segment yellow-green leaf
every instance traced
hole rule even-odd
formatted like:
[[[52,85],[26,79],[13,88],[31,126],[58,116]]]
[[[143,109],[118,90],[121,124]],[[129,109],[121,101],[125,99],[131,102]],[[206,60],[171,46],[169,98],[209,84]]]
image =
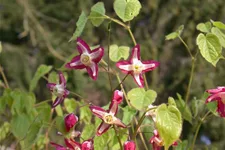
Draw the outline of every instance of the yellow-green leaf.
[[[105,17],[104,18],[105,14],[104,2],[103,4],[103,2],[99,2],[97,3],[91,8],[91,12],[88,18],[89,18],[94,26],[98,27],[103,22]]]
[[[110,59],[115,62],[116,62],[122,58],[127,59],[129,55],[130,48],[126,46],[121,46],[119,47],[115,44],[111,45],[110,44],[109,55]]]

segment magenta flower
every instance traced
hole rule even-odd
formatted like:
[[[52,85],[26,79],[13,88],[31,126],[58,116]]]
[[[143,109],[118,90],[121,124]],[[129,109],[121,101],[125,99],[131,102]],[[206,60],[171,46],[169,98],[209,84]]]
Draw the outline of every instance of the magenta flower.
[[[100,125],[97,130],[97,136],[99,136],[106,132],[110,127],[110,126],[114,124],[120,127],[126,128],[126,125],[119,119],[115,117],[116,114],[118,110],[118,106],[122,101],[123,93],[120,91],[116,90],[114,93],[114,95],[108,110],[107,111],[101,108],[102,107],[94,106],[90,106],[90,109],[94,115],[95,115],[101,119],[102,119],[102,123]]]
[[[52,105],[53,108],[60,104],[65,98],[66,97],[69,95],[69,91],[66,88],[66,82],[65,78],[62,73],[62,72],[57,73],[59,74],[59,84],[52,83],[48,83],[47,86],[54,95],[57,96],[53,104]]]
[[[153,131],[154,135],[153,138],[152,136],[149,142],[152,144],[153,150],[161,150],[161,148],[164,144],[161,138],[160,139],[160,135],[159,135],[157,130],[155,130]],[[177,142],[175,142],[171,145],[176,146],[177,146]]]
[[[51,142],[49,143],[57,149],[55,150],[68,150],[67,148],[62,146],[62,145],[57,144],[53,142]],[[74,149],[69,149],[69,150],[73,150]]]
[[[92,139],[86,140],[81,143],[79,143],[75,141],[72,139],[65,139],[65,143],[69,149],[76,150],[94,150],[94,141]]]
[[[149,71],[153,70],[157,67],[159,66],[159,62],[153,61],[154,60],[145,61],[141,61],[140,54],[140,45],[136,45],[132,50],[132,53],[129,59],[130,60],[125,61],[125,60],[117,62],[116,66],[120,69],[121,69],[122,72],[126,74],[131,74],[133,77],[135,81],[138,85],[140,87],[144,87],[144,80],[142,74]]]
[[[132,141],[126,141],[124,144],[124,150],[136,150],[136,146],[134,142]]]
[[[78,117],[72,113],[70,114],[68,114],[64,119],[66,130],[68,133],[72,127],[73,128],[78,121]]]
[[[221,117],[225,117],[225,86],[220,86],[222,87],[218,87],[215,89],[210,89],[205,92],[207,92],[211,94],[206,100],[206,103],[214,101],[217,101],[217,111]]]
[[[90,76],[93,80],[96,80],[98,75],[98,64],[101,59],[102,58],[104,54],[104,50],[103,47],[99,47],[93,50],[91,50],[89,46],[88,46],[86,42],[79,38],[77,38],[77,48],[80,54],[81,55],[76,56],[68,63],[67,63],[65,67],[71,69],[82,69],[86,68],[87,71]]]

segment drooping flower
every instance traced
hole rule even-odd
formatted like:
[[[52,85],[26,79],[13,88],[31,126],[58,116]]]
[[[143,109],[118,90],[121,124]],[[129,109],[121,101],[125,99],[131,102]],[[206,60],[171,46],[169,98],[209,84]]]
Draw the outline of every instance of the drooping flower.
[[[142,74],[149,71],[153,70],[157,67],[159,66],[159,62],[152,60],[145,61],[141,61],[140,54],[140,45],[136,45],[132,50],[132,53],[129,59],[130,60],[125,61],[125,60],[117,62],[116,66],[120,69],[121,69],[122,72],[126,74],[131,74],[133,77],[135,81],[139,87],[144,87],[144,80]]]
[[[159,134],[157,130],[154,130],[153,133],[154,134],[153,137],[151,137],[149,142],[152,144],[153,150],[160,150],[161,148],[164,144],[162,139],[161,139]],[[176,146],[177,146],[177,142],[176,141],[171,145]]]
[[[49,143],[57,149],[55,150],[69,150],[67,148],[61,145],[57,144],[53,142],[51,142]],[[70,150],[71,150],[71,149],[70,148]],[[73,150],[73,149],[72,148],[72,150]]]
[[[71,128],[73,128],[78,121],[78,117],[72,113],[70,114],[69,114],[64,118],[65,128],[66,126],[66,131],[69,132]]]
[[[66,139],[64,140],[66,145],[67,145],[67,147],[73,150],[94,150],[94,141],[91,139],[86,140],[81,143],[79,143],[75,141],[72,139]]]
[[[136,150],[136,146],[134,141],[126,141],[124,144],[124,150]]]
[[[77,38],[77,48],[80,54],[81,55],[76,56],[68,63],[67,63],[65,67],[71,69],[82,69],[86,68],[87,71],[90,77],[94,80],[96,80],[98,75],[98,64],[101,59],[102,58],[104,54],[104,50],[103,47],[99,47],[93,50],[91,50],[87,43],[81,39],[79,38]]]
[[[69,91],[66,88],[66,82],[65,78],[62,73],[62,72],[57,73],[59,74],[59,84],[53,83],[48,83],[47,86],[54,95],[57,96],[55,100],[52,105],[53,108],[60,104],[65,98],[66,97],[69,95]]]
[[[90,109],[94,115],[95,115],[101,119],[102,119],[102,122],[98,128],[96,134],[99,136],[106,132],[110,127],[110,126],[114,124],[120,127],[125,128],[126,128],[126,126],[121,120],[116,117],[115,116],[118,110],[118,105],[122,102],[123,94],[122,92],[117,90],[117,91],[114,92],[114,96],[113,97],[110,105],[108,110],[107,111],[101,108],[102,107],[94,106],[90,106]]]
[[[222,87],[218,87],[215,89],[210,89],[205,92],[211,93],[210,94],[210,96],[206,99],[206,103],[214,101],[217,101],[217,111],[221,117],[225,117],[225,86],[220,86]]]

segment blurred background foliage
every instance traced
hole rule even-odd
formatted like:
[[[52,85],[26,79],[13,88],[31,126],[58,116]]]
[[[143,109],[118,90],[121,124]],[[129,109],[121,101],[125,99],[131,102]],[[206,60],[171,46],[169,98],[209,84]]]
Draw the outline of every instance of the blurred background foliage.
[[[68,42],[72,35],[75,29],[77,20],[82,10],[88,14],[92,5],[99,1],[95,0],[5,0],[1,0],[0,7],[0,40],[2,43],[2,51],[0,54],[0,63],[3,68],[10,85],[12,89],[18,88],[28,92],[29,85],[37,69],[40,64],[52,65],[56,69],[61,68],[65,62],[60,58],[55,57],[51,52],[56,51],[69,60],[70,56],[78,54],[75,41]],[[157,91],[158,95],[156,104],[159,104],[167,101],[168,96],[176,97],[176,93],[180,93],[184,97],[187,88],[191,66],[191,59],[181,42],[177,39],[172,41],[165,41],[165,36],[175,30],[181,25],[185,25],[182,37],[187,43],[194,55],[198,50],[196,43],[196,37],[199,32],[196,29],[196,25],[201,22],[206,22],[212,20],[225,22],[225,9],[224,0],[140,0],[142,7],[140,14],[130,24],[133,32],[137,41],[141,46],[141,52],[142,60],[154,59],[161,63],[159,68],[151,72],[146,74],[148,82],[151,88]],[[68,71],[68,81],[67,88],[89,99],[96,105],[106,105],[110,99],[111,93],[108,81],[108,76],[101,68],[98,79],[95,83],[90,79],[85,71]],[[204,60],[202,56],[198,55],[196,65],[193,83],[191,88],[190,99],[201,99],[204,92],[207,89],[225,85],[225,60],[220,60],[216,68]],[[209,122],[205,123],[201,128],[196,149],[206,149],[205,144],[200,140],[202,135],[206,136],[211,140],[212,144],[210,147],[221,149],[225,146],[224,142],[225,138],[225,125],[224,120],[216,117],[212,117]],[[91,45],[102,45],[107,53],[108,37],[108,20],[105,20],[103,24],[98,28],[94,27],[89,20],[81,37]],[[133,47],[133,44],[126,30],[111,22],[111,44],[123,45]],[[35,89],[36,100],[40,102],[49,98],[50,94],[46,87],[46,79],[41,79]],[[193,138],[193,131],[195,131],[189,123],[185,122],[184,125],[182,139]],[[107,15],[116,17],[113,8],[113,1],[104,0]],[[136,86],[129,76],[125,81],[125,88],[128,90]],[[113,87],[118,85],[116,77],[112,77]],[[3,92],[3,88],[0,86],[0,96]],[[110,64],[114,68],[114,62]],[[26,5],[22,4],[26,1]],[[105,56],[106,61],[108,56]]]

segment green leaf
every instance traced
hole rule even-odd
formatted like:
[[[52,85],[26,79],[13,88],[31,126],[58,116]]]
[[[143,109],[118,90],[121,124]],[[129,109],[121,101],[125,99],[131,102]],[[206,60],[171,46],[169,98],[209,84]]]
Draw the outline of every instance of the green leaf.
[[[57,116],[55,120],[56,126],[57,131],[61,132],[63,135],[66,135],[67,133],[64,121],[64,117],[60,116]]]
[[[80,117],[79,118],[80,120],[85,122],[86,123],[90,123],[92,115],[92,113],[89,108],[88,106],[84,106],[80,108]]]
[[[184,27],[184,25],[181,25],[181,27],[180,25],[176,31],[171,33],[167,35],[166,36],[166,40],[172,40],[180,36],[183,31]]]
[[[109,55],[110,59],[115,62],[119,61],[121,58],[127,59],[129,55],[130,48],[126,46],[121,46],[119,47],[115,44],[111,45],[110,44]]]
[[[219,21],[215,21],[211,20],[212,24],[216,27],[220,29],[221,29],[225,30],[225,24]]]
[[[81,139],[89,139],[92,135],[93,137],[93,134],[95,130],[95,126],[92,124],[86,124],[82,131],[81,137],[83,138]]]
[[[127,107],[122,108],[123,112],[123,117],[122,122],[126,124],[129,124],[132,120],[135,115],[136,115],[137,111],[134,109],[129,107],[129,106],[125,106]]]
[[[217,36],[220,42],[221,46],[223,46],[225,49],[225,34],[219,29],[215,27],[213,27],[211,31],[211,32]]]
[[[122,0],[115,0],[114,3],[114,9],[118,17],[122,19],[124,22],[132,20],[134,17],[138,15],[141,8],[141,5],[139,1],[137,0],[128,0],[130,1]]]
[[[218,102],[217,101],[213,101],[213,102],[206,103],[208,104],[206,105],[209,111],[211,111],[214,115],[218,116],[217,109]]]
[[[164,142],[165,149],[168,149],[171,144],[172,146],[173,142],[174,142],[178,140],[180,136],[182,128],[182,120],[180,112],[175,106],[171,105],[170,104],[167,108],[166,104],[161,104],[156,110],[156,127],[158,131],[160,136]]]
[[[168,99],[168,103],[169,105],[173,105],[176,106],[176,103],[173,97],[169,97]]]
[[[196,29],[202,32],[209,33],[211,29],[211,23],[209,22],[205,22],[207,23],[199,23],[196,28],[198,28]]]
[[[188,148],[188,142],[189,141],[185,140],[181,142],[179,140],[177,147],[176,145],[176,150],[187,150]]]
[[[93,25],[97,27],[102,24],[102,21],[103,23],[105,16],[104,18],[105,14],[104,2],[103,4],[103,2],[99,2],[97,3],[91,8],[91,12],[88,18],[90,19]]]
[[[36,109],[38,113],[38,119],[39,119],[43,122],[48,122],[50,120],[51,114],[51,108],[49,104],[45,103],[44,103],[40,105],[36,108]]]
[[[176,103],[177,107],[181,113],[183,118],[188,121],[188,122],[192,124],[192,116],[191,111],[188,105],[185,105],[185,103],[180,94],[177,93],[178,100],[176,100]]]
[[[86,24],[88,19],[84,11],[82,11],[81,15],[79,17],[78,21],[76,23],[76,28],[75,32],[74,32],[72,37],[70,38],[69,42],[73,40],[76,40],[78,36],[79,37],[83,31],[84,28]]]
[[[220,43],[219,40],[216,35],[209,33],[205,36],[204,34],[200,33],[197,38],[197,40],[196,42],[200,50],[201,55],[209,62],[214,66],[216,66],[216,64],[221,57],[222,57],[221,52],[222,54],[222,48]]]
[[[10,125],[11,123],[11,130],[13,134],[17,139],[21,139],[24,138],[30,125],[30,123],[29,119],[27,115],[23,113],[16,115],[13,116]]]
[[[128,99],[130,99],[131,105],[137,109],[140,110],[144,111],[142,110],[145,110],[148,106],[148,105],[152,104],[155,100],[157,96],[157,93],[155,91],[151,90],[146,91],[142,88],[136,88],[132,89],[132,90],[128,92]]]
[[[70,98],[66,98],[64,101],[64,105],[68,113],[70,113],[74,112],[78,105],[78,103],[76,103],[75,99],[72,98],[68,99]]]
[[[42,65],[39,66],[32,80],[31,81],[29,89],[29,91],[33,91],[35,88],[37,84],[37,83],[41,77],[42,77],[49,72],[52,68],[52,66],[47,66],[42,64]]]

